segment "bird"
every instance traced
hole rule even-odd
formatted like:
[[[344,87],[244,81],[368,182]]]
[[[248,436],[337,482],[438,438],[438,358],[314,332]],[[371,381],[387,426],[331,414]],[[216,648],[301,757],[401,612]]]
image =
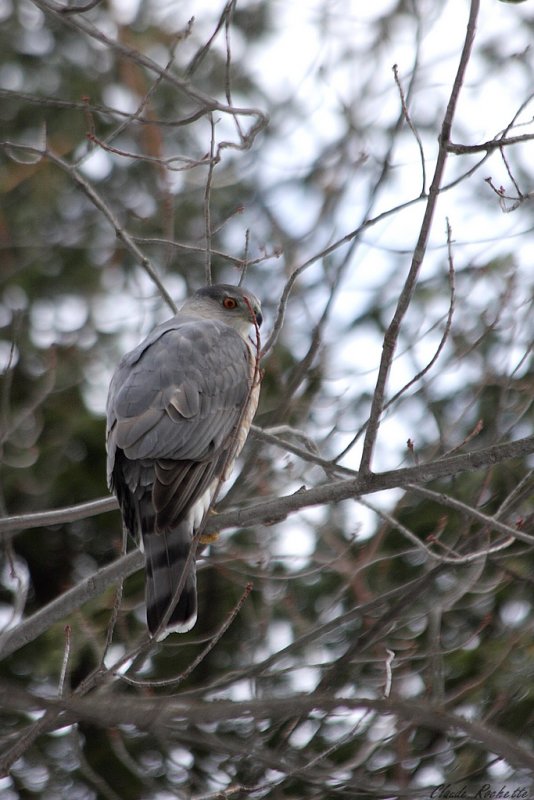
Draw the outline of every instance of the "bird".
[[[200,289],[187,298],[174,317],[156,327],[136,348],[122,357],[111,379],[107,402],[107,478],[110,491],[116,495],[126,530],[138,540],[145,556],[146,615],[149,635],[159,641],[172,632],[187,632],[197,620],[197,597],[195,557],[189,553],[223,482],[227,480],[247,438],[258,403],[261,378],[259,363],[260,343],[259,332],[262,322],[261,304],[252,292],[230,284],[213,284]]]

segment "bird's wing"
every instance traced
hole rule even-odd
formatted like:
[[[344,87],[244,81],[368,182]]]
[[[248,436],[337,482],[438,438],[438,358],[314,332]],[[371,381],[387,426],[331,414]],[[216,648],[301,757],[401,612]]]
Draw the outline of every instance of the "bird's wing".
[[[157,528],[164,529],[177,524],[187,511],[204,492],[215,476],[222,473],[226,455],[235,436],[250,390],[250,354],[246,344],[235,330],[217,321],[177,316],[157,329],[135,350],[122,360],[112,381],[108,401],[108,472],[111,484],[116,482],[117,453],[120,449],[122,478],[134,492],[142,477],[139,464],[154,462],[155,478],[153,496]]]

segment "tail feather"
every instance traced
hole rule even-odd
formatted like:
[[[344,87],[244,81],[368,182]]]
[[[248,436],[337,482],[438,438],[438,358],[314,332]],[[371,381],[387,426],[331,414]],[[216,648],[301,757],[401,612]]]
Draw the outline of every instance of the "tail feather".
[[[167,532],[152,532],[142,533],[146,564],[146,597],[147,623],[150,634],[154,635],[166,615],[176,593],[183,574],[191,543],[191,530],[187,521],[183,521],[174,530]],[[184,632],[192,629],[197,617],[197,602],[195,562],[188,565],[185,581],[178,600],[164,627],[158,634],[158,640],[163,638],[172,632]]]

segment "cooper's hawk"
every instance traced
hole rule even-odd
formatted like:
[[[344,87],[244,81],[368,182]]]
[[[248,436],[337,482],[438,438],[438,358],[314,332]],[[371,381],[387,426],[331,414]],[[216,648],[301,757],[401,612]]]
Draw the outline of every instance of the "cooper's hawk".
[[[151,634],[163,638],[172,631],[187,632],[195,623],[197,615],[196,576],[193,558],[187,568],[184,582],[181,578],[195,532],[201,527],[220,484],[228,478],[234,462],[244,445],[258,403],[260,376],[258,365],[258,329],[262,321],[260,303],[252,293],[235,286],[221,284],[203,288],[186,300],[176,316],[159,326],[136,348],[122,358],[111,382],[107,406],[108,485],[117,496],[125,526],[132,535],[139,535],[145,553],[147,623]],[[174,603],[166,624],[160,631],[164,617]],[[180,582],[184,587],[176,598]]]

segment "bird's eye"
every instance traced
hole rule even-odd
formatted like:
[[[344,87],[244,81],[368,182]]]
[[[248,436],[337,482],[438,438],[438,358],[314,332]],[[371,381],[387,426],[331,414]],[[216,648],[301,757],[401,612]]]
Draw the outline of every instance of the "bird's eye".
[[[237,306],[237,301],[233,298],[229,296],[226,296],[223,301],[223,304],[224,308],[231,310],[231,309],[235,309]]]

